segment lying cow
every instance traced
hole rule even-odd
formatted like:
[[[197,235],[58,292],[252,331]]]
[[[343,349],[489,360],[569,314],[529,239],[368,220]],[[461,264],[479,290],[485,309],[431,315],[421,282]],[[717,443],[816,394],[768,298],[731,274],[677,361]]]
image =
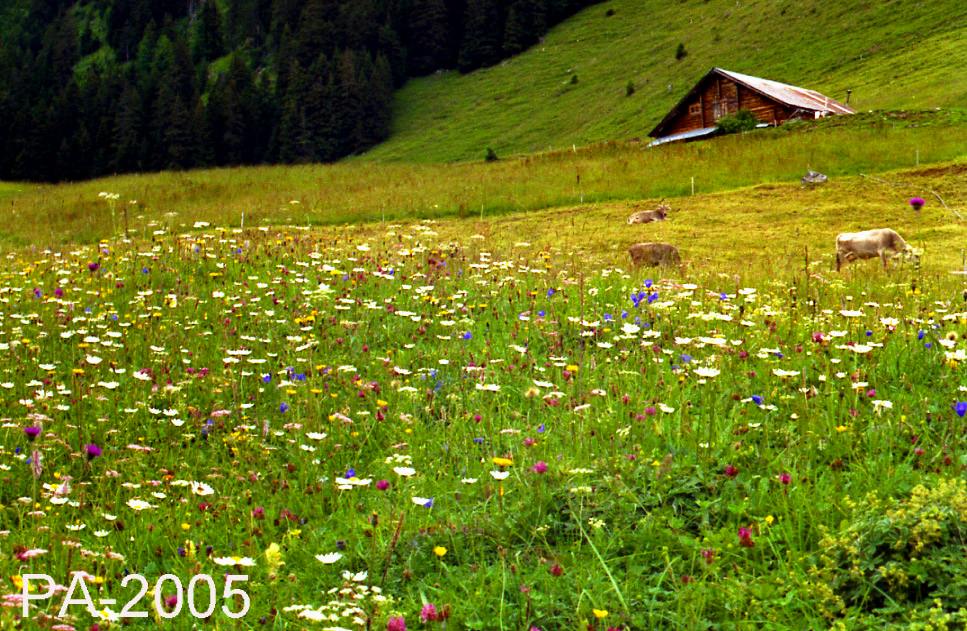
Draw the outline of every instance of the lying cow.
[[[680,255],[675,247],[666,243],[637,243],[629,246],[628,251],[631,258],[633,267],[644,265],[656,266],[681,265],[681,260]]]
[[[893,256],[903,254],[913,256],[918,262],[919,254],[910,246],[893,229],[875,229],[856,233],[842,233],[836,236],[836,270],[840,270],[842,264],[859,259],[869,259],[879,257],[883,263],[885,270],[887,266],[888,255]]]
[[[667,217],[668,211],[670,211],[670,206],[664,204],[662,200],[659,204],[658,208],[654,210],[646,210],[633,213],[628,219],[628,224],[641,224],[659,221],[664,221]]]

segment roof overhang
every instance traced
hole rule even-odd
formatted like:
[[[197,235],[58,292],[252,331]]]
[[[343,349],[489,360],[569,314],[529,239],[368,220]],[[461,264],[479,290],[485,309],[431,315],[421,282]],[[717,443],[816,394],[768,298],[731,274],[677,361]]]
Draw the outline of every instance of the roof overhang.
[[[696,139],[708,136],[719,130],[717,126],[689,131],[662,137],[656,139],[646,146],[650,147],[672,142]]]

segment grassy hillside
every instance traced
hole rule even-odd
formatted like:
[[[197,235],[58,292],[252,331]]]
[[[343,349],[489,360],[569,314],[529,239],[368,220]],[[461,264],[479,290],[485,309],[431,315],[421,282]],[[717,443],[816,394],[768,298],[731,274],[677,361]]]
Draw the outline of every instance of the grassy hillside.
[[[644,138],[665,112],[713,66],[816,89],[833,98],[844,99],[847,87],[853,90],[851,105],[861,110],[963,107],[967,100],[967,76],[957,70],[967,64],[967,16],[957,0],[931,2],[848,0],[835,3],[821,0],[787,1],[686,0],[681,2],[614,0],[586,10],[549,32],[546,42],[499,66],[462,76],[451,72],[412,81],[395,96],[392,138],[367,154],[366,158],[431,162],[483,158],[486,147],[493,147],[500,156],[566,148],[615,139]],[[679,62],[674,57],[679,42],[689,54]],[[628,81],[635,83],[636,93],[626,97]]]

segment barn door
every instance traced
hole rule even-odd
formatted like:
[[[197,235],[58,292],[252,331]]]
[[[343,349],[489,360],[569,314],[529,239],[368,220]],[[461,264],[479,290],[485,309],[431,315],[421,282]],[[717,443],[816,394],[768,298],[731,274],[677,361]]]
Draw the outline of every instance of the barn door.
[[[716,121],[724,117],[728,114],[728,101],[725,99],[718,99],[713,101],[713,105],[712,109],[713,113],[713,121]]]

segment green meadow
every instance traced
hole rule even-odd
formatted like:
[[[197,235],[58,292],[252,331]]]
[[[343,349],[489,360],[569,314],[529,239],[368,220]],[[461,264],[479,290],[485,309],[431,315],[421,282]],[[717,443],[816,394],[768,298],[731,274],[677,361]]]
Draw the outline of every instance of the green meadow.
[[[210,629],[489,630],[964,630],[967,626],[967,482],[965,361],[967,357],[967,126],[960,102],[967,88],[950,68],[964,58],[964,23],[954,3],[681,2],[664,5],[616,0],[586,10],[550,32],[543,44],[497,67],[460,77],[451,72],[411,82],[398,94],[394,137],[367,155],[343,163],[142,174],[63,184],[0,183],[0,549],[0,630]],[[813,87],[836,97],[851,86],[856,107],[877,111],[653,149],[637,139],[712,65]],[[836,233],[890,226],[923,253],[920,263],[860,261],[834,272]],[[627,246],[651,240],[675,244],[684,262],[677,268],[631,269]],[[663,200],[672,207],[667,222],[628,226],[627,216]],[[824,186],[801,186],[807,168],[830,176]],[[487,146],[504,159],[482,163]],[[674,61],[679,41],[689,54]]]

